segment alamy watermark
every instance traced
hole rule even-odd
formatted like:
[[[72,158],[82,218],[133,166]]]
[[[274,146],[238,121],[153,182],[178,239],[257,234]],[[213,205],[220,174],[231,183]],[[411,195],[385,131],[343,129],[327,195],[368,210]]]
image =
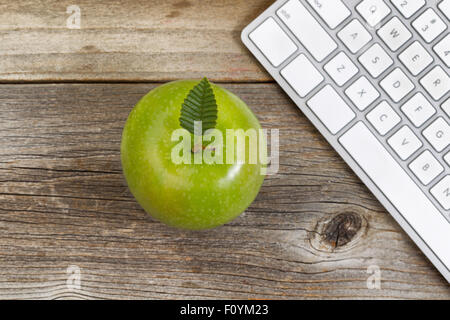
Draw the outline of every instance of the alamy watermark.
[[[71,15],[67,18],[66,23],[67,28],[72,29],[80,29],[81,27],[81,10],[79,6],[75,5],[71,5],[67,7],[66,12],[66,13]]]
[[[270,156],[268,156],[268,129],[249,129],[244,131],[243,129],[226,129],[225,136],[221,130],[215,129],[206,130],[202,135],[202,121],[194,121],[194,135],[182,128],[173,131],[171,138],[171,142],[179,142],[172,148],[171,155],[171,159],[174,164],[246,164],[262,164],[261,174],[266,175],[272,175],[277,173],[279,169],[279,129],[270,129]]]
[[[66,270],[67,276],[66,285],[69,290],[80,290],[81,288],[81,270],[79,266],[75,265],[69,265],[67,269]]]
[[[381,289],[381,270],[379,266],[375,265],[372,265],[367,268],[367,273],[371,275],[367,278],[366,282],[368,290]]]

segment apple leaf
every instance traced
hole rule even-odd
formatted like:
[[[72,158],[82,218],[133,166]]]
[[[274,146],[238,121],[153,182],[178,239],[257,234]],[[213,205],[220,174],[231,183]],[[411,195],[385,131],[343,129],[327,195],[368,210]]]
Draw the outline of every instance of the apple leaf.
[[[206,130],[214,128],[216,126],[217,114],[217,104],[213,90],[210,83],[206,77],[205,77],[189,92],[182,105],[181,114],[179,119],[181,127],[189,131],[190,133],[194,134],[194,121],[201,121],[202,127],[202,136]]]

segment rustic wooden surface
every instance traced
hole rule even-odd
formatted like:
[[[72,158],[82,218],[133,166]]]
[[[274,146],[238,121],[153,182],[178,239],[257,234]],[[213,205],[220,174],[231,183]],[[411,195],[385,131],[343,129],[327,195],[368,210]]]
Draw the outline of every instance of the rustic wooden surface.
[[[248,53],[240,41],[240,31],[261,12],[271,4],[273,0],[162,0],[104,1],[86,0],[68,1],[48,0],[43,1],[27,0],[12,1],[0,0],[0,81],[52,81],[56,80],[75,81],[160,81],[183,78],[196,78],[207,76],[212,80],[231,81],[267,81],[271,79]],[[81,11],[81,29],[67,29],[66,24],[67,17],[66,6],[77,3]]]
[[[0,298],[250,298],[425,298],[450,299],[450,287],[407,236],[280,89],[270,79],[239,42],[239,31],[272,1],[125,1],[112,4],[95,1],[76,1],[82,11],[82,30],[65,29],[65,9],[70,3],[63,1],[0,1],[0,82],[0,169]],[[280,172],[267,178],[257,199],[241,217],[223,227],[203,232],[180,231],[165,226],[149,218],[131,196],[121,173],[119,146],[122,127],[130,110],[140,97],[160,82],[172,79],[204,76],[219,81],[246,101],[259,118],[264,128],[280,128]],[[367,268],[376,265],[381,269],[381,289],[367,289]],[[74,265],[80,268],[81,279],[80,288],[67,287],[67,268]],[[112,83],[144,80],[149,83]]]

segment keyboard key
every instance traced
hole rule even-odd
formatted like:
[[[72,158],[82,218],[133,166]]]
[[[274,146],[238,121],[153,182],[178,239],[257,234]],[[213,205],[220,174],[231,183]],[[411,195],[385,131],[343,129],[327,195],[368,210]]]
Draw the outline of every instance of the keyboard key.
[[[369,25],[373,27],[377,26],[385,17],[389,15],[391,11],[389,7],[385,4],[383,0],[363,0],[356,8],[357,10]]]
[[[446,148],[450,143],[450,127],[448,123],[441,117],[437,119],[423,131],[423,134],[433,147],[436,151],[440,152]]]
[[[380,28],[377,32],[380,37],[384,42],[391,50],[395,52],[402,46],[412,37],[411,33],[400,20],[398,17],[394,17],[388,22]]]
[[[436,109],[429,103],[422,93],[418,92],[407,102],[401,107],[401,110],[416,127],[420,127],[421,126],[436,113]]]
[[[398,115],[386,101],[380,102],[380,104],[367,114],[367,118],[374,127],[381,135],[385,135],[397,125],[401,120],[401,119]]]
[[[355,113],[351,109],[346,103],[330,85],[327,85],[306,103],[314,113],[331,133],[335,134],[343,128],[352,120],[356,117]]]
[[[373,39],[371,35],[358,20],[354,19],[346,26],[339,32],[338,31],[337,35],[342,41],[347,48],[354,54],[360,50],[368,43]]]
[[[449,118],[450,116],[450,98],[448,99],[443,103],[441,107],[442,107],[442,108]]]
[[[444,14],[447,18],[448,19],[450,20],[450,0],[443,0],[438,6],[439,8]]]
[[[414,85],[407,77],[401,69],[396,68],[387,76],[380,82],[380,86],[384,89],[394,102],[399,102],[408,94],[414,89]]]
[[[382,47],[378,44],[374,44],[363,54],[358,59],[367,71],[375,78],[379,76],[385,71],[393,64],[393,60],[391,58]]]
[[[435,47],[434,45],[434,50],[438,55],[443,62],[450,68],[450,34],[448,34],[445,38],[440,41]]]
[[[304,54],[301,54],[290,63],[283,69],[281,71],[282,76],[297,93],[300,97],[304,97],[307,95],[321,83],[325,79],[322,75],[313,65],[307,58]]]
[[[388,139],[388,143],[402,160],[406,160],[415,152],[422,146],[422,143],[412,131],[409,127],[404,126],[395,133],[392,137]]]
[[[442,206],[445,210],[449,210],[450,208],[450,175],[447,175],[435,186],[430,190],[431,193]]]
[[[395,63],[391,58],[381,46],[377,43],[376,43],[363,53],[358,59],[365,69],[369,72],[372,77],[377,78],[392,65]]]
[[[290,0],[277,11],[277,14],[280,18],[315,59],[319,62],[323,61],[328,56],[335,50],[337,49],[337,44],[305,7],[299,0]]]
[[[355,65],[348,57],[344,52],[341,52],[336,56],[328,63],[324,67],[325,71],[329,74],[332,79],[336,82],[338,86],[341,86],[348,82],[351,78],[359,72],[358,68]],[[309,74],[306,71],[305,74]]]
[[[344,4],[341,0],[308,0],[309,3],[331,29],[334,29],[342,23],[345,19],[351,15],[350,11]]]
[[[449,166],[450,166],[450,150],[444,157],[444,159]]]
[[[439,255],[444,264],[450,265],[450,252],[448,245],[450,242],[450,224],[425,194],[362,122],[358,122],[339,139],[340,143],[371,181],[369,187],[373,184],[377,186],[381,192],[409,224],[433,250],[435,254]],[[383,201],[383,196],[376,192],[377,196]]]
[[[419,81],[426,90],[436,101],[443,97],[450,89],[450,79],[446,72],[440,66],[436,66],[426,75]]]
[[[426,0],[391,0],[391,1],[401,13],[405,18],[409,18],[412,16],[421,8],[426,4]]]
[[[412,162],[410,163],[409,167],[417,178],[425,185],[427,185],[433,180],[441,173],[445,170],[443,167],[435,158],[430,151],[426,150],[420,155]]]
[[[447,25],[436,13],[433,9],[429,8],[416,19],[412,24],[416,30],[422,37],[427,43],[431,43],[435,39],[443,32],[447,29]]]
[[[349,87],[345,91],[345,93],[359,110],[363,111],[375,101],[380,95],[373,85],[368,81],[366,77],[362,76]]]
[[[419,42],[415,41],[405,50],[398,56],[400,60],[414,76],[418,75],[428,66],[433,62],[433,58]]]
[[[297,47],[276,22],[273,18],[269,18],[248,35],[249,37],[258,48],[274,67],[277,67],[293,54],[297,49]]]

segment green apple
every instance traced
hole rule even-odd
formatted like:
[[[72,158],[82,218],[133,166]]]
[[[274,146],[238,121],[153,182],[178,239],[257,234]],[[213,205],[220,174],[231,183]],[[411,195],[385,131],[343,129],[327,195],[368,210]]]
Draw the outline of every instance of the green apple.
[[[172,150],[179,142],[173,140],[172,135],[174,131],[181,128],[180,115],[183,103],[190,92],[199,82],[195,81],[174,81],[158,87],[151,91],[140,100],[131,112],[123,130],[121,149],[122,168],[130,190],[144,210],[154,218],[168,225],[179,228],[197,230],[213,228],[225,224],[238,216],[250,205],[257,195],[264,180],[264,164],[259,160],[255,163],[244,162],[201,164],[173,163]],[[225,138],[227,129],[253,129],[257,131],[261,128],[257,119],[245,103],[235,95],[218,85],[210,84],[217,104],[217,119],[215,127]],[[245,143],[245,151],[236,147],[235,152],[249,152],[249,143]],[[225,155],[227,146],[224,142],[223,150]],[[192,153],[199,152],[192,148]]]

